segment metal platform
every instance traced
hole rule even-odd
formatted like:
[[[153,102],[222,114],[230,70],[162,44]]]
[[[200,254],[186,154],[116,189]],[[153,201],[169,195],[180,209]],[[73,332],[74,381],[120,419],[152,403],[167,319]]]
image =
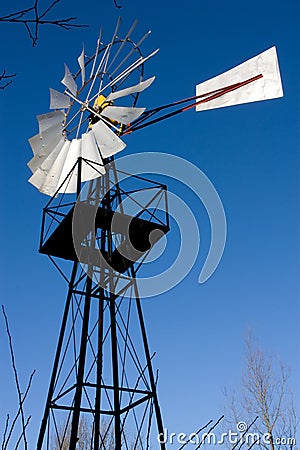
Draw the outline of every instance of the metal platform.
[[[72,261],[78,261],[82,263],[90,264],[100,268],[101,262],[101,254],[113,269],[121,273],[126,271],[136,262],[149,251],[151,247],[169,231],[169,227],[165,225],[143,219],[139,217],[133,217],[125,214],[100,207],[96,207],[86,202],[76,204],[76,241],[80,242],[79,249],[77,244],[75,249],[73,235],[73,225],[74,207],[72,207],[53,232],[41,245],[39,251],[40,253]],[[109,231],[113,234],[118,236],[120,243],[113,251],[110,258],[108,258],[108,252],[102,251],[101,253],[97,245],[91,246],[91,240],[89,236],[93,233],[97,234],[98,229]],[[94,231],[91,225],[94,223]]]

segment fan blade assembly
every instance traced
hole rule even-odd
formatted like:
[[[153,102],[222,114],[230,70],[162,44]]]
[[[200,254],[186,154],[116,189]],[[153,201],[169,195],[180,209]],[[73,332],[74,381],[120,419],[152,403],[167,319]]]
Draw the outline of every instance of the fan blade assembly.
[[[114,106],[108,106],[104,109],[103,114],[99,114],[99,120],[86,132],[82,134],[81,138],[75,138],[70,141],[66,138],[64,128],[66,120],[64,109],[69,108],[71,102],[69,96],[50,88],[50,109],[56,109],[51,112],[37,116],[39,127],[39,133],[28,140],[35,156],[27,163],[33,174],[28,181],[42,192],[52,196],[58,192],[73,193],[77,190],[77,171],[76,162],[80,156],[82,160],[81,181],[87,181],[99,177],[105,172],[103,165],[103,159],[110,157],[123,150],[127,146],[110,127],[110,124],[127,124],[139,117],[145,110],[145,108]],[[110,100],[123,97],[146,90],[154,80],[154,76],[133,86],[112,93]],[[77,91],[77,85],[67,66],[65,64],[65,75],[62,82],[73,96]],[[84,83],[84,49],[77,61],[81,69],[82,83]]]
[[[135,106],[135,101],[130,101],[134,106],[117,106],[114,102],[127,96],[133,96],[147,89],[156,80],[154,76],[143,81],[139,75],[140,82],[121,89],[119,88],[133,72],[158,52],[158,49],[145,57],[141,56],[118,74],[119,68],[129,57],[133,49],[114,70],[105,84],[99,74],[111,66],[123,48],[122,42],[109,65],[109,58],[111,49],[119,26],[118,22],[112,42],[103,50],[99,64],[97,58],[101,43],[99,38],[95,56],[85,61],[84,47],[77,60],[80,69],[74,77],[66,64],[64,76],[61,82],[66,88],[64,93],[50,88],[50,112],[37,116],[39,133],[28,140],[34,155],[27,165],[33,173],[29,181],[42,192],[52,196],[60,192],[75,193],[77,189],[78,165],[75,165],[80,157],[82,161],[81,182],[100,177],[105,171],[102,161],[115,155],[127,146],[120,137],[193,108],[200,111],[282,97],[283,93],[276,48],[273,47],[229,70],[196,86],[197,95],[148,110]],[[86,65],[92,61],[92,67],[90,75],[86,81]],[[81,87],[79,91],[76,80],[81,75]],[[82,100],[83,93],[86,88],[88,92]],[[95,82],[99,79],[99,85],[95,89]],[[134,30],[134,23],[127,35]]]

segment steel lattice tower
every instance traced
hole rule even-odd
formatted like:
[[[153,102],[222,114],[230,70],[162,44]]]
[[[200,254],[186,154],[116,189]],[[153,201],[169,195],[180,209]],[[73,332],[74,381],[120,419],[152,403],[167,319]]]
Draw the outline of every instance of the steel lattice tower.
[[[153,417],[156,422],[155,436],[164,431],[156,389],[156,378],[153,371],[146,331],[136,279],[136,273],[139,267],[137,260],[150,249],[149,236],[154,230],[158,231],[156,241],[169,230],[167,212],[165,223],[155,218],[155,209],[151,200],[141,214],[133,218],[125,214],[122,204],[123,199],[132,197],[132,191],[123,190],[117,178],[117,172],[113,160],[107,164],[106,175],[88,184],[84,194],[80,193],[80,171],[82,160],[78,159],[78,181],[77,204],[65,203],[61,197],[58,205],[53,205],[53,198],[44,210],[40,252],[48,255],[53,260],[58,257],[73,261],[72,273],[67,278],[68,290],[46,404],[39,435],[37,449],[48,448],[71,449],[80,448],[80,440],[88,440],[90,449],[150,448]],[[146,183],[156,203],[166,200],[166,186],[133,176],[135,184]],[[83,219],[84,232],[80,224],[80,249],[73,247],[72,224],[75,212]],[[85,227],[90,217],[94,217],[95,232]],[[56,224],[51,234],[46,223],[50,218],[50,225]],[[156,446],[164,450],[165,445],[156,441]],[[131,251],[128,247],[129,239],[134,247]],[[99,259],[100,252],[104,257]]]

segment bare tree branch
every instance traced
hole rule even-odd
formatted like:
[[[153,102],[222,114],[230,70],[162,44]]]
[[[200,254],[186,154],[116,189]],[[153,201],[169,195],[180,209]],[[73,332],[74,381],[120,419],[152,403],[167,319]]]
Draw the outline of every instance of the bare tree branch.
[[[237,399],[235,395],[232,396],[229,408],[231,412],[231,424],[234,420],[236,425],[241,420],[247,419],[245,423],[258,414],[259,419],[253,426],[254,430],[260,438],[256,443],[259,447],[267,450],[284,449],[292,450],[295,443],[295,439],[298,422],[294,407],[293,402],[288,401],[287,383],[289,372],[279,360],[274,358],[260,348],[254,342],[250,333],[246,341],[246,366],[242,379],[241,394]],[[269,436],[268,440],[261,439],[265,435]]]
[[[201,426],[201,428],[197,430],[197,432],[193,435],[197,435],[206,428],[214,421],[212,419],[203,426]],[[181,450],[192,441],[192,439],[190,436],[189,440],[184,443],[178,450]]]
[[[200,447],[204,444],[207,437],[218,425],[224,418],[224,415],[221,415],[218,420],[211,426],[207,433],[205,433],[204,438],[202,438],[200,443],[195,449],[195,450],[199,450]]]
[[[13,81],[13,79],[16,75],[16,73],[14,74],[6,74],[6,71],[5,68],[0,76],[0,90],[3,90],[10,85]]]
[[[52,25],[69,31],[72,28],[78,28],[87,27],[87,25],[75,23],[77,18],[72,16],[64,18],[53,19],[49,15],[57,4],[61,2],[61,0],[53,0],[51,4],[41,11],[39,0],[33,0],[34,3],[30,7],[21,9],[6,15],[0,16],[0,23],[15,23],[23,25],[32,43],[32,47],[36,45],[39,37],[39,29],[41,25]],[[0,77],[0,90],[5,90],[12,82],[16,74],[7,74],[4,69]]]
[[[6,441],[5,440],[3,445],[2,443],[2,450],[5,450],[10,440],[15,426],[20,415],[21,411],[20,406],[15,416],[9,429],[8,435]],[[23,396],[22,401],[22,405],[23,405],[29,392],[32,382],[33,377],[36,371],[34,370],[30,375],[29,381],[28,382],[27,387]]]
[[[6,436],[9,424],[9,421],[10,417],[8,413],[7,415],[5,425],[3,436],[2,443],[2,447],[1,445],[2,450],[4,449],[4,445],[6,440]]]
[[[22,431],[17,443],[16,449],[20,443],[23,438],[24,444],[24,448],[27,449],[26,429],[30,421],[30,417],[25,420],[25,416],[23,406],[29,392],[32,382],[33,377],[35,373],[35,369],[31,374],[24,394],[22,394],[20,386],[18,374],[16,366],[14,353],[11,334],[10,331],[8,319],[5,310],[4,305],[2,305],[2,310],[5,322],[6,327],[6,331],[8,338],[11,361],[14,374],[15,382],[18,396],[19,408],[9,428],[9,414],[7,417],[3,439],[2,446],[2,450],[6,450],[8,445],[10,442],[11,437],[19,416],[21,417],[21,425]]]
[[[2,310],[5,321],[6,327],[7,337],[8,335],[10,353],[12,366],[14,374],[15,381],[18,397],[20,411],[22,426],[23,435],[25,450],[27,450],[27,444],[25,428],[25,417],[23,409],[22,395],[19,382],[18,375],[15,363],[15,360],[11,336],[7,317],[5,312],[4,305],[2,305]]]
[[[0,22],[16,23],[23,24],[31,41],[34,47],[37,43],[39,35],[39,29],[40,25],[52,25],[68,30],[72,28],[78,28],[85,27],[88,25],[78,24],[73,22],[78,18],[72,16],[64,18],[57,19],[53,19],[49,18],[49,14],[53,9],[61,0],[53,0],[51,4],[44,10],[40,12],[39,4],[39,0],[35,0],[31,7],[22,9],[11,13],[7,15],[0,17]]]
[[[23,430],[22,433],[21,433],[15,446],[15,450],[17,450],[22,439],[23,434]],[[27,419],[25,426],[24,432],[25,430],[29,424],[30,420],[31,420],[31,416],[30,415]]]
[[[79,28],[86,27],[89,25],[75,23],[77,17],[72,16],[64,18],[54,19],[49,17],[49,15],[55,7],[62,0],[53,0],[44,10],[40,11],[40,0],[33,0],[32,6],[12,12],[6,15],[0,16],[0,22],[5,23],[15,23],[23,25],[32,43],[32,47],[36,45],[39,37],[39,29],[41,25],[52,25],[69,31],[72,28]],[[0,90],[6,89],[13,81],[16,74],[7,75],[5,69],[0,77]],[[115,8],[119,8],[123,7],[118,4],[118,0],[113,0]]]
[[[115,7],[119,9],[123,7],[117,3],[117,0],[113,0],[114,2]]]

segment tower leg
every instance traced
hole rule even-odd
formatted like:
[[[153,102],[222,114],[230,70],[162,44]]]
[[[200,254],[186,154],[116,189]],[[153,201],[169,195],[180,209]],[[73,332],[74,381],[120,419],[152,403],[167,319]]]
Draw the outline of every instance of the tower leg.
[[[104,291],[101,287],[100,291],[99,300],[98,318],[99,316],[98,325],[98,343],[97,366],[96,386],[95,407],[95,420],[94,441],[94,445],[93,450],[99,450],[100,438],[99,440],[101,430],[100,429],[101,426],[100,421],[101,417],[100,416],[101,392],[102,368],[103,363],[102,352],[103,328],[103,317],[104,295]]]
[[[70,444],[69,450],[76,450],[76,447],[78,439],[78,430],[80,414],[82,395],[83,388],[84,384],[85,366],[86,353],[88,337],[91,296],[92,280],[87,276],[86,287],[86,294],[84,306],[84,310],[82,322],[82,331],[80,348],[78,369],[77,376],[77,381],[75,393],[74,398],[74,405],[72,421],[71,429]]]
[[[71,300],[72,296],[73,286],[76,276],[78,265],[77,261],[73,264],[73,268],[70,280],[68,292],[64,311],[58,341],[50,382],[46,403],[43,417],[38,438],[37,446],[37,450],[41,450],[42,448],[50,413],[51,401],[53,397],[56,378],[59,365],[66,328],[69,312]]]
[[[113,394],[114,410],[115,422],[114,426],[115,440],[115,450],[121,450],[121,422],[120,401],[119,380],[118,357],[117,339],[116,320],[115,298],[111,294],[110,303],[110,309],[111,331],[111,343],[112,359],[113,381],[113,388],[114,396]]]
[[[137,305],[137,309],[141,330],[144,347],[149,373],[149,377],[152,391],[153,395],[153,400],[156,417],[157,423],[158,433],[161,437],[164,432],[162,417],[158,399],[155,381],[153,371],[151,359],[148,342],[147,338],[145,325],[143,316],[141,304],[136,283],[134,283],[135,289],[135,296]],[[165,443],[161,443],[161,450],[165,450],[166,448]],[[135,279],[135,274],[132,269],[132,275]]]
[[[73,450],[80,448],[80,444],[87,439],[90,450],[110,447],[116,450],[139,447],[146,449],[155,448],[165,449],[165,444],[156,442],[158,433],[163,433],[163,426],[142,310],[141,302],[138,296],[136,281],[133,279],[129,288],[132,296],[120,297],[94,284],[88,276],[83,274],[80,266],[74,266],[69,288],[47,400],[37,446],[38,450],[46,449]],[[152,418],[156,423],[156,427],[151,427]]]
[[[157,423],[158,433],[159,435],[163,435],[164,431],[162,417],[158,400],[156,387],[151,360],[148,343],[146,333],[143,316],[142,311],[140,300],[139,298],[136,298],[138,312],[142,333],[145,352],[149,373],[149,377],[152,391],[153,395],[153,400],[155,411]],[[165,443],[161,443],[161,450],[165,450]]]

